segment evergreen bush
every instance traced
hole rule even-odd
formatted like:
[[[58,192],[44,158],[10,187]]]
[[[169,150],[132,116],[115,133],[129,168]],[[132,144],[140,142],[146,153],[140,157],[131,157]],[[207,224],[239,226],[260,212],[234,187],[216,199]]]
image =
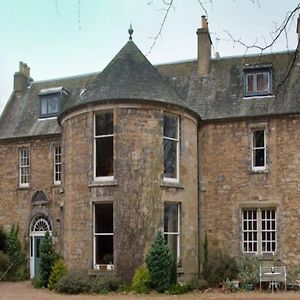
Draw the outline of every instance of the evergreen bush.
[[[150,290],[151,278],[149,271],[146,266],[142,266],[138,268],[137,268],[134,275],[132,282],[131,287],[133,291],[139,294],[148,294]]]
[[[215,286],[223,282],[227,279],[231,280],[236,279],[237,275],[237,271],[236,260],[228,254],[223,252],[219,249],[214,247],[215,248],[209,248],[208,256],[206,264],[204,265],[203,274],[204,279],[206,280],[209,286]]]
[[[51,271],[55,261],[58,257],[54,249],[52,242],[52,238],[49,233],[50,232],[46,232],[45,238],[43,240],[41,244],[40,254],[41,258],[40,265],[40,274],[41,282],[44,287],[48,287],[49,280],[51,273]]]
[[[56,285],[56,291],[63,293],[69,294],[92,293],[96,293],[103,294],[107,293],[111,291],[115,291],[119,288],[120,284],[120,279],[113,274],[106,273],[104,276],[90,277],[86,271],[71,271],[61,278]]]
[[[67,274],[67,267],[64,262],[61,258],[60,258],[55,261],[51,271],[51,274],[49,278],[49,284],[48,286],[51,290],[56,288],[56,285],[59,280],[66,274]]]
[[[163,292],[170,287],[171,267],[172,261],[170,252],[168,247],[164,239],[163,234],[159,231],[156,236],[155,240],[151,247],[149,252],[146,258],[147,267],[150,273],[151,279],[151,283],[154,289],[155,289],[159,292]]]

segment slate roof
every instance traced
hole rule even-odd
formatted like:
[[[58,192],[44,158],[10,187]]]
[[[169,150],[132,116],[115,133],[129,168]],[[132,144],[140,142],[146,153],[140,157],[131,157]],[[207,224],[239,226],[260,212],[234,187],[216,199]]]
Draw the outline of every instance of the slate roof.
[[[287,75],[289,69],[288,67],[294,59],[295,51],[263,55],[254,55],[216,59],[211,59],[211,69],[209,74],[201,77],[197,75],[197,61],[186,62],[156,66],[158,69],[174,88],[178,90],[182,98],[186,100],[190,108],[197,112],[200,116],[202,120],[208,120],[264,116],[293,113],[300,113],[300,92],[299,75],[300,65],[296,63],[293,68],[286,81],[281,85]],[[253,65],[272,65],[272,78],[273,92],[271,96],[259,97],[244,97],[244,90],[243,86],[244,78],[244,67]]]
[[[21,97],[13,93],[10,98],[1,116],[0,123],[0,139],[15,138],[27,137],[54,134],[60,134],[61,130],[56,118],[39,119],[39,100],[38,96],[41,91],[59,87],[63,87],[69,94],[70,99],[76,97],[80,94],[81,90],[87,86],[87,84],[95,78],[97,73],[64,78],[52,80],[32,82],[28,88],[25,91]]]
[[[195,112],[204,121],[235,118],[259,117],[282,114],[300,113],[300,94],[299,73],[300,65],[296,63],[287,79],[278,90],[278,85],[283,82],[288,71],[288,67],[295,55],[295,52],[278,53],[265,55],[254,55],[216,59],[211,59],[211,68],[208,75],[202,76],[197,75],[197,60],[152,66],[132,41],[129,41],[102,72],[52,80],[32,82],[21,97],[17,96],[13,93],[2,114],[0,121],[0,139],[26,137],[53,134],[60,134],[61,130],[56,118],[38,120],[38,96],[40,92],[56,89],[64,90],[69,94],[64,100],[62,106],[63,114],[82,105],[93,103],[100,103],[124,100],[142,101],[157,101],[161,103],[173,104]],[[273,72],[272,76],[273,90],[273,95],[266,97],[243,97],[243,72],[245,65],[260,65],[262,64],[272,65]]]
[[[88,85],[86,90],[82,97],[79,97],[63,106],[63,112],[76,106],[94,102],[101,103],[111,100],[141,100],[162,102],[189,108],[176,92],[162,77],[157,70],[147,59],[138,48],[132,40],[129,40],[103,71]]]

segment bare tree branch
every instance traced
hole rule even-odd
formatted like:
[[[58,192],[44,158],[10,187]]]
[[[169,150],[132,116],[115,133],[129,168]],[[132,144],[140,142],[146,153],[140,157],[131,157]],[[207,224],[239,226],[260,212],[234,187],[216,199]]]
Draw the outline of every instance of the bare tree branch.
[[[59,13],[57,0],[55,0],[55,5],[56,13],[58,16],[59,17],[60,17],[60,13]]]
[[[150,54],[157,41],[158,38],[160,37],[164,26],[170,10],[173,5],[174,0],[170,0],[168,3],[166,0],[163,0],[163,3],[167,6],[166,11],[164,17],[160,26],[160,28],[157,34],[153,39],[153,42],[147,54],[145,55],[148,56]],[[152,2],[151,0],[150,4]]]
[[[82,1],[78,0],[78,29],[81,30],[81,10],[80,5],[81,7],[81,2]]]
[[[247,50],[252,48],[257,49],[261,51],[265,51],[267,49],[272,47],[279,38],[285,31],[289,23],[293,18],[298,10],[300,10],[300,3],[298,3],[298,4],[292,11],[288,12],[287,16],[286,17],[280,26],[275,30],[274,34],[275,34],[270,43],[268,43],[264,46],[259,45],[258,46],[257,41],[251,45],[247,44],[240,39],[236,39],[231,35],[229,31],[225,31],[234,43],[238,43],[246,48]]]

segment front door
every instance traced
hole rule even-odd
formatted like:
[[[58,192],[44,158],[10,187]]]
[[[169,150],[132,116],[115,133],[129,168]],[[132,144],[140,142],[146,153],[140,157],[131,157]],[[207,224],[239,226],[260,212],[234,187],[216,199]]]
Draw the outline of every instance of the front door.
[[[41,250],[41,245],[44,238],[44,236],[35,236],[34,239],[34,276],[38,276],[40,273],[40,266],[41,254],[40,256]]]

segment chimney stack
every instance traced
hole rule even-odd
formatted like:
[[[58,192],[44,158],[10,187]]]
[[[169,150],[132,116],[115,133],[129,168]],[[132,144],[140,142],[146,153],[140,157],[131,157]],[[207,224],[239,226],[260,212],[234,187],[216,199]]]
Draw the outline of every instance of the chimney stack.
[[[211,40],[208,28],[208,24],[207,20],[205,16],[202,16],[201,23],[202,28],[199,28],[196,33],[197,33],[198,39],[198,71],[199,75],[206,75],[208,74],[210,69],[211,51]]]
[[[32,80],[32,79],[30,76],[30,68],[25,63],[21,62],[19,64],[19,71],[14,74],[14,91],[22,94],[24,91],[29,85]]]

